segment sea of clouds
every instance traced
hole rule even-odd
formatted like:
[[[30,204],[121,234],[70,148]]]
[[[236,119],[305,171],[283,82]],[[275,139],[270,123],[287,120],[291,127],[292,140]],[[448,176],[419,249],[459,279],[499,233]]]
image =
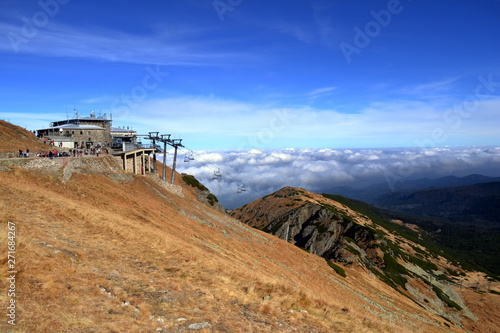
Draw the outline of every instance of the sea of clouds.
[[[335,187],[346,186],[357,188],[375,184],[392,188],[399,182],[412,179],[427,178],[437,178],[452,175],[462,177],[471,174],[480,174],[493,177],[500,177],[500,147],[481,147],[408,148],[362,149],[307,149],[293,148],[266,150],[248,149],[242,150],[212,150],[180,151],[177,171],[194,175],[215,194],[225,208],[236,208],[286,186],[300,187],[318,193],[332,193]],[[193,159],[183,164],[182,159],[192,154]],[[221,177],[216,179],[213,175],[220,172]]]

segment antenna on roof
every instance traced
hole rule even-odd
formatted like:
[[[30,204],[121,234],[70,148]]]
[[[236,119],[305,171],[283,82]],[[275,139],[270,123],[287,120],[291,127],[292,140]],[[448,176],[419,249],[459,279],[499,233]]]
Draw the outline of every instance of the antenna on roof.
[[[74,109],[74,114],[77,120],[79,118],[78,111],[76,107]]]

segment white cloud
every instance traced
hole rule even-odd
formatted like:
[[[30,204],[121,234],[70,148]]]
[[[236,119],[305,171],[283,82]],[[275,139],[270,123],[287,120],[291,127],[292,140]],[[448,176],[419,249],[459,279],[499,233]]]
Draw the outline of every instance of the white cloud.
[[[244,60],[254,59],[256,55],[230,52],[214,51],[209,45],[202,43],[192,43],[193,35],[200,36],[207,32],[200,28],[195,30],[184,27],[182,30],[176,31],[175,37],[168,38],[162,33],[146,35],[128,33],[100,28],[89,28],[81,29],[70,26],[52,22],[28,38],[22,34],[22,23],[18,23],[0,23],[0,34],[8,37],[0,46],[0,51],[33,54],[40,56],[56,57],[87,58],[115,62],[122,62],[136,64],[146,64],[190,66],[197,66],[201,65],[208,66],[226,66]]]
[[[385,184],[387,176],[398,181],[406,179],[435,178],[451,175],[461,176],[476,173],[500,177],[500,147],[446,147],[442,148],[367,149],[350,149],[341,151],[332,149],[297,149],[265,150],[227,151],[221,152],[195,151],[195,161],[179,165],[179,171],[193,174],[216,194],[224,205],[229,208],[235,208],[286,186],[296,186],[320,193],[328,192],[336,186],[346,186],[357,187],[373,184]],[[237,186],[245,184],[247,192],[236,194]],[[213,173],[221,169],[222,179],[213,180]],[[218,156],[209,162],[208,156]]]
[[[216,163],[224,161],[224,157],[223,154],[219,153],[203,153],[198,155],[198,158],[207,163]]]
[[[248,103],[211,96],[184,96],[148,100],[140,103],[136,109],[119,109],[113,110],[114,119],[130,123],[136,128],[144,128],[145,131],[160,127],[174,129],[187,140],[205,143],[205,147],[223,147],[264,149],[277,146],[314,147],[329,146],[333,143],[337,146],[428,146],[434,147],[449,144],[479,144],[495,142],[499,135],[496,124],[500,115],[492,112],[500,107],[500,100],[478,100],[473,111],[462,117],[450,106],[406,100],[373,103],[355,113],[346,114],[333,109],[321,109],[308,106],[299,106],[284,108],[277,108],[270,104]]]
[[[284,108],[276,106],[276,102],[250,102],[218,97],[213,95],[180,95],[161,97],[159,92],[151,92],[151,97],[130,106],[115,103],[110,99],[108,108],[101,106],[102,113],[113,114],[114,126],[131,126],[141,134],[151,131],[174,134],[184,139],[183,143],[192,148],[240,148],[261,150],[276,147],[370,147],[410,146],[433,147],[446,145],[491,144],[498,141],[500,133],[497,125],[500,121],[500,99],[496,97],[484,99],[467,100],[450,102],[424,102],[412,100],[395,100],[369,103],[351,113],[340,112],[334,108],[322,108],[299,104]],[[48,122],[64,118],[53,113],[43,115],[43,125],[38,119],[42,117],[32,113],[13,113],[0,109],[0,116],[17,124],[33,129],[47,126]],[[344,156],[349,159],[376,159],[377,153],[367,156]],[[339,150],[327,150],[320,152],[328,156],[342,154]],[[314,93],[332,92],[334,87],[318,88]],[[135,86],[114,97],[118,99],[122,95],[130,95]],[[110,97],[96,96],[97,100]]]
[[[418,85],[402,87],[394,92],[405,95],[410,95],[417,96],[421,98],[428,96],[435,98],[437,94],[440,94],[451,91],[459,79],[458,77],[455,77],[432,82]]]
[[[309,92],[309,98],[315,99],[315,98],[327,96],[332,94],[335,89],[336,91],[336,87],[331,86],[329,87],[319,88]]]
[[[395,102],[373,103],[355,113],[346,114],[332,109],[321,109],[308,106],[297,106],[279,109],[272,104],[251,103],[211,96],[199,96],[182,96],[148,99],[131,108],[125,106],[102,108],[103,113],[113,114],[114,126],[130,126],[141,134],[151,131],[158,131],[171,134],[175,137],[184,139],[183,143],[191,149],[208,148],[234,148],[255,149],[252,154],[258,155],[261,150],[276,147],[393,147],[418,146],[431,148],[430,153],[434,154],[433,148],[446,145],[491,144],[498,141],[500,133],[497,125],[500,121],[500,99],[479,100],[466,112],[448,105],[444,107],[437,104],[400,100]],[[54,114],[13,113],[0,109],[0,117],[19,125],[34,129],[46,127],[48,123],[66,117]],[[352,152],[330,149],[320,151],[325,157],[341,155],[346,159],[353,160],[377,159],[378,154],[375,149],[371,155],[357,155]],[[267,158],[271,160],[287,159],[286,155],[274,155]],[[291,149],[280,154],[291,154],[296,153]]]

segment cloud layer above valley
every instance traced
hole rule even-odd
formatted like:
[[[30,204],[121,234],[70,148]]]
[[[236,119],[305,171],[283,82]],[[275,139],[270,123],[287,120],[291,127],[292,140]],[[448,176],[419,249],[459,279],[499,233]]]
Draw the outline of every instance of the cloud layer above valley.
[[[238,150],[203,150],[192,152],[195,159],[187,163],[179,162],[178,171],[194,175],[215,194],[226,208],[235,208],[286,186],[300,187],[317,193],[331,193],[339,186],[361,187],[373,184],[381,184],[389,188],[406,179],[437,178],[452,175],[460,177],[476,173],[488,176],[500,176],[500,147],[450,147],[448,148],[407,148],[361,149],[304,149],[292,148],[273,150],[242,149]],[[214,179],[214,173],[219,172],[223,175],[218,179]],[[181,153],[179,159],[184,158]]]

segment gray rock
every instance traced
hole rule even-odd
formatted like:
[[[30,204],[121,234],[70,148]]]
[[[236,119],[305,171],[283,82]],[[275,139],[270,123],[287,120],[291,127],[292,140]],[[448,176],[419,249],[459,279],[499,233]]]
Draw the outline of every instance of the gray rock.
[[[194,330],[198,330],[206,328],[210,328],[211,326],[211,324],[207,322],[202,322],[204,323],[198,323],[190,324],[188,327],[189,329]]]

